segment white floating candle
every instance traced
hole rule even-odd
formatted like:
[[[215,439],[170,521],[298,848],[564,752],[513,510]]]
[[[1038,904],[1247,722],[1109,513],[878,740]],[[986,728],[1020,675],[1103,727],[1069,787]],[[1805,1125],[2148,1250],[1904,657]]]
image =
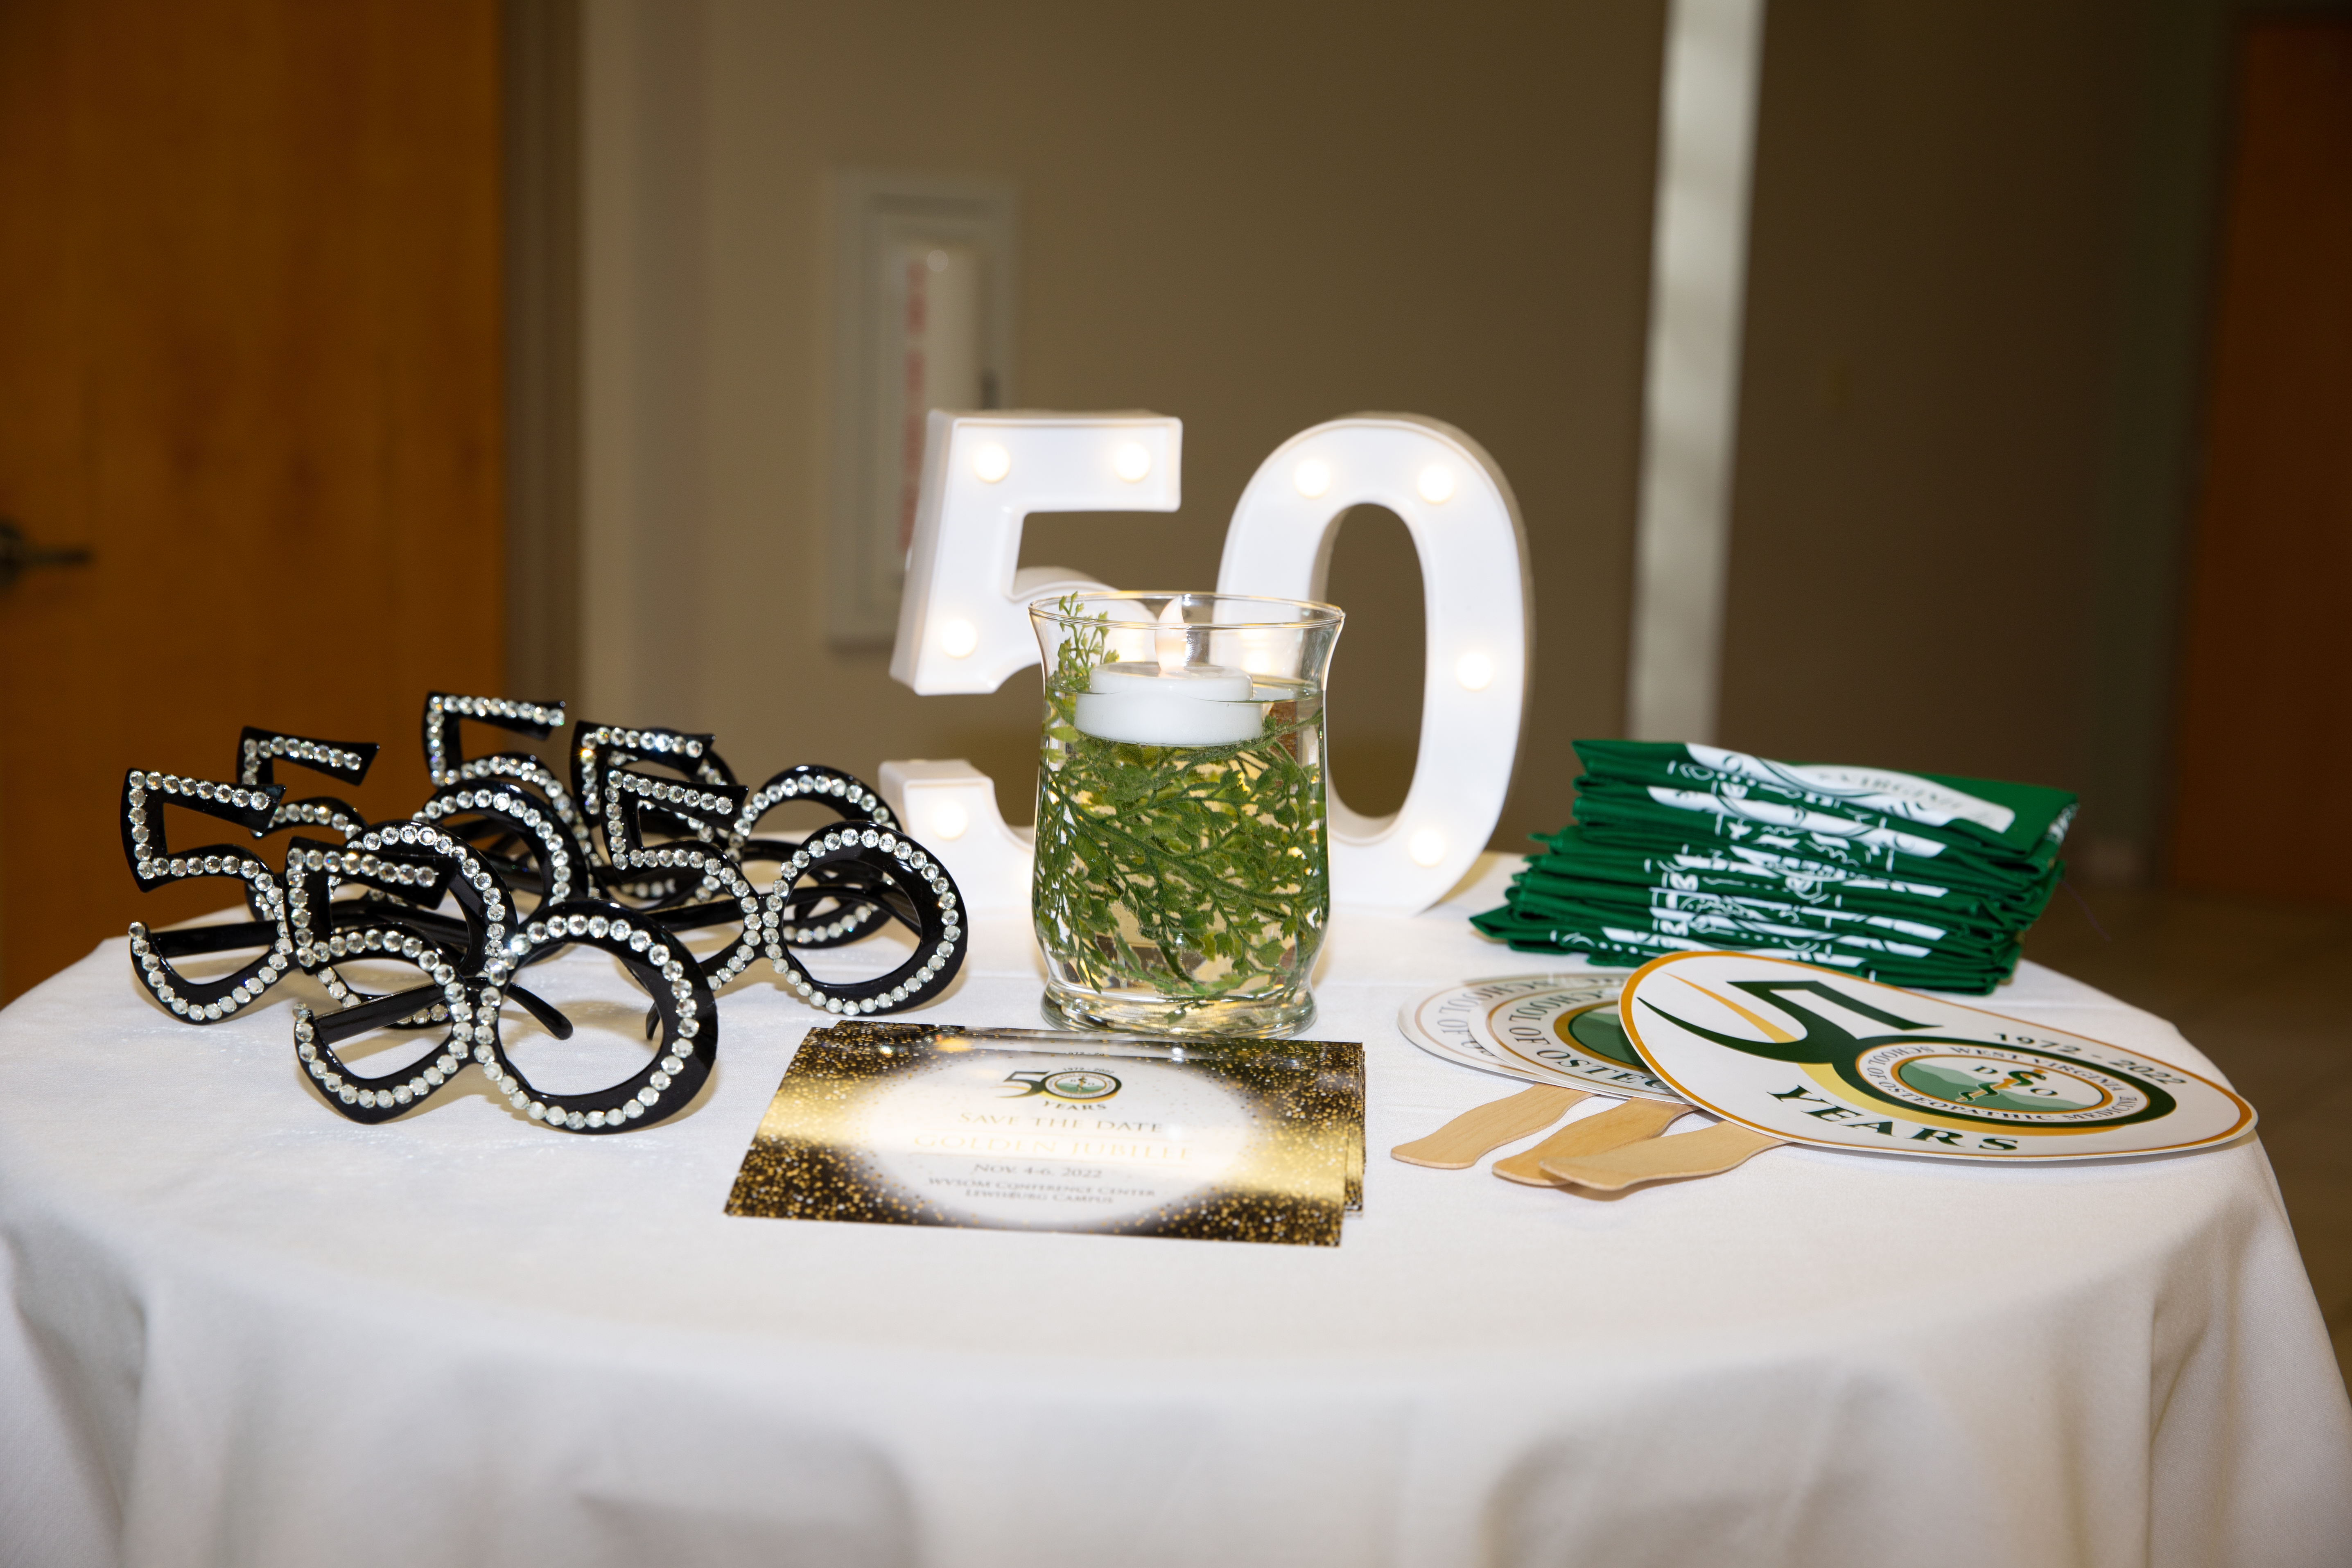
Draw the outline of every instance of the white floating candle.
[[[1158,661],[1113,661],[1097,666],[1090,675],[1089,690],[1076,696],[1076,722],[1079,731],[1101,739],[1137,744],[1198,747],[1234,744],[1255,737],[1262,731],[1264,709],[1254,700],[1254,681],[1247,671],[1219,665],[1186,662],[1189,640],[1180,605],[1171,602],[1163,611],[1154,636]]]
[[[1137,661],[1102,664],[1092,671],[1090,689],[1076,696],[1076,727],[1097,738],[1130,743],[1197,747],[1231,744],[1255,738],[1263,728],[1263,708],[1253,700],[1253,681],[1247,672],[1218,665],[1164,665]]]

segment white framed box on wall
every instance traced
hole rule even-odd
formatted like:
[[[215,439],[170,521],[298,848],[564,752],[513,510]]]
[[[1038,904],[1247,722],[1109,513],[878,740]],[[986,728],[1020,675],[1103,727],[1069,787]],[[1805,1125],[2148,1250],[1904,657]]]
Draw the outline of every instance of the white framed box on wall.
[[[1009,406],[1013,397],[1018,195],[1007,183],[946,175],[840,171],[833,176],[834,261],[830,315],[834,332],[827,565],[827,635],[838,646],[889,645],[895,634],[919,487],[926,419],[931,408],[983,409]]]

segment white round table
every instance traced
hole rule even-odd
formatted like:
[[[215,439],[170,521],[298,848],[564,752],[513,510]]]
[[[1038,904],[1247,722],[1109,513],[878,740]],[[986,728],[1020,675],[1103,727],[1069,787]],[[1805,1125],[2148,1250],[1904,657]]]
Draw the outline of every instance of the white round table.
[[[475,1089],[373,1129],[330,1115],[295,1069],[289,1015],[299,981],[236,1021],[193,1029],[157,1011],[131,980],[120,939],[0,1013],[0,1227],[12,1312],[0,1319],[0,1560],[30,1563],[1103,1564],[1870,1563],[2340,1564],[2352,1543],[2352,1413],[2260,1144],[2138,1163],[2020,1171],[1778,1149],[1724,1176],[1595,1199],[1393,1163],[1387,1149],[1517,1085],[1430,1058],[1396,1033],[1398,1005],[1440,983],[1551,966],[1486,943],[1463,918],[1496,901],[1507,863],[1488,862],[1477,886],[1419,920],[1340,915],[1319,981],[1318,1037],[1363,1039],[1370,1058],[1367,1203],[1338,1249],[729,1218],[721,1205],[766,1102],[813,1016],[761,977],[726,996],[715,1084],[688,1115],[618,1138],[552,1134]],[[1987,1005],[2212,1071],[2165,1023],[2032,965]],[[966,979],[925,1017],[1034,1026],[1039,981],[1024,920],[982,921]]]

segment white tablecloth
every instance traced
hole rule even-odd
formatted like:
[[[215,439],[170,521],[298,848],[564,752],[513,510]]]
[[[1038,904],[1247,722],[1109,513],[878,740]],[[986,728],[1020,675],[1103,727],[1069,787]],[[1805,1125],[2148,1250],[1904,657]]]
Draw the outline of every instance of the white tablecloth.
[[[727,997],[716,1086],[691,1115],[622,1138],[551,1134],[476,1092],[375,1129],[349,1125],[315,1104],[293,1068],[287,996],[234,1022],[194,1030],[159,1014],[131,982],[119,940],[0,1013],[0,1219],[12,1311],[0,1315],[0,1562],[173,1564],[2321,1564],[2352,1555],[2352,1415],[2261,1147],[2075,1169],[1998,1170],[1780,1149],[1727,1175],[1597,1200],[1391,1162],[1387,1148],[1516,1086],[1425,1057],[1395,1032],[1398,1004],[1437,983],[1546,966],[1484,943],[1461,921],[1500,886],[1493,865],[1480,889],[1417,921],[1341,916],[1330,940],[1314,1035],[1366,1041],[1370,1068],[1368,1206],[1336,1249],[727,1218],[720,1207],[754,1127],[811,1015],[761,981]],[[1991,1006],[2210,1070],[2167,1024],[2030,964]],[[983,923],[969,976],[932,1017],[1033,1025],[1038,982],[1021,921]]]

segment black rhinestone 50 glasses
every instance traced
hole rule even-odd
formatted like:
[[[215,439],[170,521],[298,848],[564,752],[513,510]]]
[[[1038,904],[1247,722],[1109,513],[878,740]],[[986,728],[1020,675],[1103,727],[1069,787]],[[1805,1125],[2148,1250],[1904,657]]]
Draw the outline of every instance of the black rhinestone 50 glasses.
[[[954,982],[968,945],[958,889],[944,866],[908,835],[869,785],[833,768],[800,764],[747,790],[705,735],[658,729],[583,724],[571,751],[570,785],[526,751],[465,756],[461,723],[468,721],[542,740],[566,724],[563,704],[432,693],[425,703],[424,750],[435,792],[407,818],[373,824],[332,795],[289,801],[275,773],[281,763],[361,784],[379,748],[247,727],[231,783],[133,769],[122,787],[124,853],[142,890],[203,877],[236,879],[250,918],[163,931],[131,927],[132,973],[163,1008],[194,1025],[217,1022],[247,1008],[297,970],[324,988],[330,1006],[297,1005],[294,1039],[299,1068],[328,1107],[358,1122],[387,1121],[431,1099],[471,1065],[519,1114],[570,1131],[608,1132],[651,1125],[687,1107],[709,1076],[719,1039],[715,994],[765,959],[785,989],[834,1016],[891,1013],[927,1005]],[[650,1058],[618,1082],[587,1093],[544,1092],[509,1054],[499,1021],[511,1005],[561,1039],[573,1033],[571,1019],[520,982],[524,973],[575,946],[605,952],[646,997]],[[820,978],[800,954],[856,942],[895,924],[912,935],[912,952],[887,974],[854,982]],[[352,1065],[350,1043],[383,1030],[438,1030],[443,1037],[404,1067],[369,1075]],[[166,807],[228,822],[248,841],[173,852],[165,836]],[[813,801],[837,820],[800,838],[755,837],[766,816],[796,801]],[[348,960],[415,968],[416,983],[370,994],[337,967]],[[340,842],[297,837],[273,868],[249,843],[285,828],[328,829]],[[250,953],[228,973],[192,979],[175,960]],[[715,930],[724,940],[698,958],[683,933]]]

